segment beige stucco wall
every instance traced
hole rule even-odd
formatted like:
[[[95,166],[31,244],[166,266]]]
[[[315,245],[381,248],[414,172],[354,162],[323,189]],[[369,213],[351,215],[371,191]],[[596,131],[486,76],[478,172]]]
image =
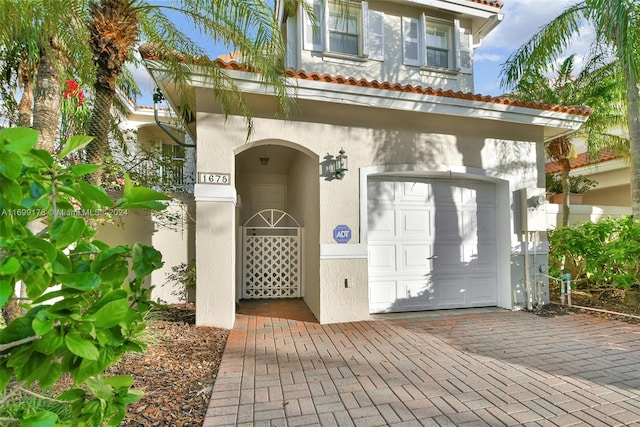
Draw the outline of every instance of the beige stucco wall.
[[[193,202],[189,203],[190,196],[185,195],[183,199],[174,199],[164,213],[172,218],[154,218],[148,211],[140,210],[129,210],[126,216],[117,217],[110,223],[106,223],[98,226],[97,238],[113,246],[124,244],[130,245],[136,242],[151,246],[162,253],[164,265],[159,269],[151,273],[145,282],[145,286],[153,286],[151,299],[158,302],[169,303],[176,303],[181,302],[179,295],[173,295],[180,288],[174,283],[167,283],[167,275],[172,272],[171,267],[184,263],[188,263],[195,258],[195,246],[194,207]],[[188,299],[193,300],[194,294]]]
[[[155,229],[152,239],[153,246],[163,254],[164,266],[151,274],[151,283],[154,288],[152,292],[152,298],[157,301],[172,304],[184,302],[181,295],[183,287],[176,283],[167,281],[167,275],[172,273],[172,267],[178,266],[183,263],[189,265],[195,260],[195,206],[189,196],[185,196],[185,200],[174,199],[162,216],[156,217],[154,224]],[[186,297],[188,301],[193,301],[195,296],[194,291],[189,291]]]
[[[361,235],[363,206],[359,194],[363,184],[359,170],[378,165],[400,165],[395,174],[402,174],[402,167],[419,170],[417,176],[468,176],[500,183],[501,223],[499,280],[511,282],[501,291],[500,306],[511,307],[511,289],[521,285],[524,275],[517,266],[522,264],[522,255],[513,250],[522,239],[514,224],[513,191],[523,187],[538,187],[543,182],[542,165],[536,164],[536,156],[542,154],[542,142],[542,130],[538,127],[477,119],[393,111],[335,105],[315,106],[299,102],[298,115],[306,120],[280,120],[256,117],[250,141],[278,140],[304,147],[316,155],[320,164],[327,153],[335,156],[342,147],[346,150],[349,160],[349,170],[343,180],[329,180],[317,175],[318,183],[305,181],[302,169],[321,167],[301,154],[288,174],[288,208],[304,221],[306,243],[304,247],[305,271],[305,300],[321,323],[348,321],[365,318],[368,314],[366,239]],[[237,276],[236,265],[228,255],[235,252],[235,211],[233,198],[235,190],[234,151],[246,144],[246,123],[241,119],[231,116],[225,121],[220,114],[201,112],[198,117],[198,171],[229,173],[233,178],[228,189],[214,189],[221,198],[195,196],[198,203],[198,298],[199,323],[230,327],[233,323],[234,280]],[[333,229],[340,224],[348,225],[352,231],[352,240],[347,244],[338,245],[333,239]],[[344,279],[348,280],[349,287],[344,287]],[[305,191],[318,188],[318,193]],[[217,259],[207,260],[214,253]]]

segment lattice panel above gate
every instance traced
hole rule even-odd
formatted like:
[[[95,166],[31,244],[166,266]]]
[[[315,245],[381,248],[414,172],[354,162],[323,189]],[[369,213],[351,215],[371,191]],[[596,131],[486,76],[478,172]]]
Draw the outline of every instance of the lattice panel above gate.
[[[300,297],[300,243],[299,236],[250,236],[244,235],[243,281],[243,297],[248,299],[255,298],[277,298]]]

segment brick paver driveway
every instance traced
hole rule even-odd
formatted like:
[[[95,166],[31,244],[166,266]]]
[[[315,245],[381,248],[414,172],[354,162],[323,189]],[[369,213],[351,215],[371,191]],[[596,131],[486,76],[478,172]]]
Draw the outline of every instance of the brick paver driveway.
[[[492,310],[488,311],[458,311],[440,315],[328,325],[253,315],[239,315],[228,342],[204,426],[242,425],[253,426],[355,426],[533,425],[552,426],[591,425],[595,426],[640,425],[640,326],[583,315],[543,318],[528,313]]]

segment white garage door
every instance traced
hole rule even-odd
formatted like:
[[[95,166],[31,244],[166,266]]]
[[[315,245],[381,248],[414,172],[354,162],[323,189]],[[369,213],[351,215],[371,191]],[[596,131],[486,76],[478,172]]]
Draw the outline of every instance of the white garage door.
[[[436,179],[410,179],[370,178],[368,184],[368,243],[370,312],[395,312],[497,305],[497,277],[496,188],[494,184],[468,180]]]

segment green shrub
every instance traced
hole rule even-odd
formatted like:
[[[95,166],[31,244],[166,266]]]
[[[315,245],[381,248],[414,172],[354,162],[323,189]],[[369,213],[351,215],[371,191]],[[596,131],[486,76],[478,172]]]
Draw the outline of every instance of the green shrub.
[[[154,270],[162,266],[161,254],[153,248],[139,244],[112,247],[95,239],[91,221],[100,215],[116,212],[123,214],[129,209],[140,208],[158,210],[166,206],[157,200],[170,200],[168,196],[146,188],[133,186],[127,176],[122,198],[114,202],[101,187],[87,183],[83,178],[101,167],[85,164],[63,166],[61,159],[88,144],[91,137],[72,136],[55,157],[45,150],[35,149],[38,133],[30,128],[0,129],[0,276],[0,309],[13,297],[15,284],[21,281],[31,302],[22,304],[27,313],[14,319],[0,331],[0,424],[48,427],[66,425],[98,426],[119,424],[126,414],[126,406],[140,399],[141,391],[130,388],[134,378],[127,376],[104,377],[103,372],[127,351],[143,351],[145,345],[140,337],[146,326],[144,318],[150,307],[149,292],[143,285],[145,278]],[[51,389],[65,375],[73,381],[71,387],[59,394]],[[53,395],[54,407],[47,406]]]
[[[631,216],[618,219],[603,219],[596,223],[590,222],[574,227],[561,227],[555,230],[549,230],[548,235],[550,246],[549,264],[551,277],[559,277],[563,270],[572,275],[572,279],[580,286],[587,287],[611,286],[623,288],[628,288],[640,282],[640,262],[638,256],[640,252],[640,221],[634,221]]]

